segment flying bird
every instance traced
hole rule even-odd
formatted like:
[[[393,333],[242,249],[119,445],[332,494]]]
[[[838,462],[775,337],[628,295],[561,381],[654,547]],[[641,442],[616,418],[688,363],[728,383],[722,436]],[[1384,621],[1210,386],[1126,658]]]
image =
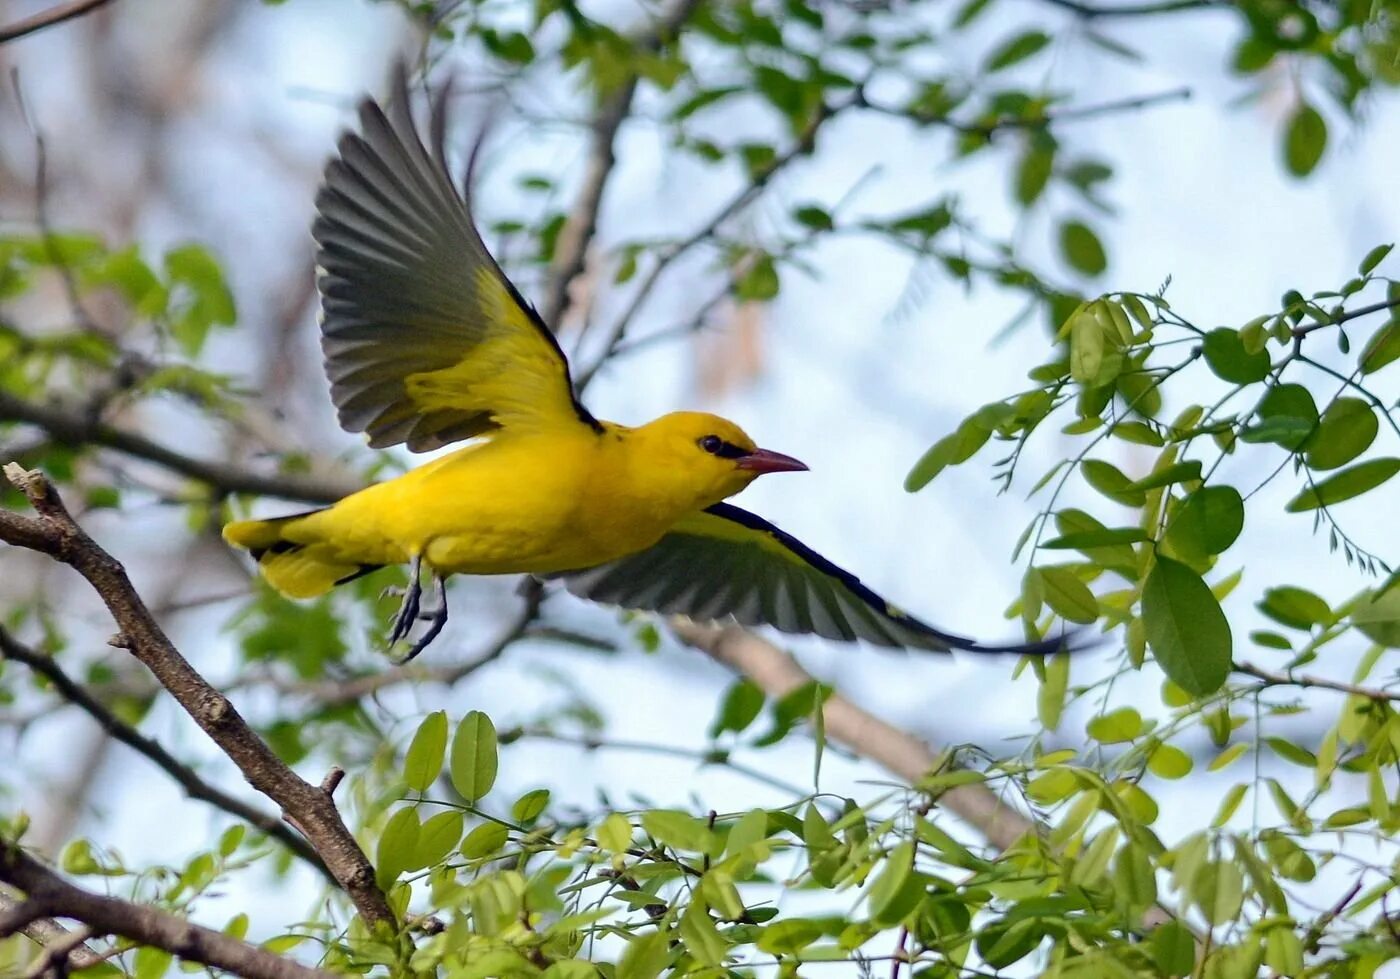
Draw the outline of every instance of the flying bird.
[[[598,419],[578,400],[560,344],[490,255],[472,219],[468,178],[459,194],[444,159],[444,98],[432,108],[430,150],[414,127],[405,75],[400,71],[385,105],[366,99],[359,108],[359,131],[345,134],[324,173],[314,222],[325,364],[340,424],[378,449],[402,444],[417,453],[465,441],[456,451],[320,509],[271,519],[230,522],[222,532],[227,541],[252,553],[268,583],[287,597],[310,598],[386,565],[410,564],[409,584],[388,635],[391,647],[425,623],[404,659],[412,659],[438,635],[447,619],[446,580],[451,574],[521,574],[562,581],[570,592],[596,602],[635,609],[916,650],[1040,654],[1063,648],[1063,640],[989,646],[937,629],[893,606],[849,573],[759,516],[724,502],[763,474],[807,470],[796,458],[760,447],[735,424],[716,415],[677,411],[635,428]],[[435,606],[426,610],[420,580],[426,570],[435,585]]]

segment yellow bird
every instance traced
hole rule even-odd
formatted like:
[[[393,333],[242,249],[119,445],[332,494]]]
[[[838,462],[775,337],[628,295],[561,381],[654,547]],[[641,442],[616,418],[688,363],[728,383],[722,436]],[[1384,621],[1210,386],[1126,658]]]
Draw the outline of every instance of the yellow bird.
[[[715,415],[678,411],[636,428],[598,420],[576,399],[566,358],[554,337],[490,256],[444,162],[442,99],[433,111],[431,152],[423,144],[412,120],[406,80],[400,72],[386,106],[362,102],[359,133],[346,133],[326,170],[316,203],[323,352],[340,423],[380,448],[401,444],[420,452],[467,440],[458,450],[322,509],[273,519],[231,522],[222,531],[227,541],[252,553],[269,584],[288,597],[309,598],[385,565],[411,564],[410,585],[390,632],[390,645],[407,637],[419,619],[428,623],[408,654],[411,659],[439,633],[448,617],[444,582],[451,574],[522,574],[558,579],[574,594],[616,606],[873,643],[887,647],[1034,654],[1055,651],[1061,640],[992,647],[941,631],[895,608],[851,575],[760,517],[723,502],[763,474],[808,468],[790,456],[759,448],[737,425]],[[421,612],[421,571],[426,566],[437,588],[437,608]]]

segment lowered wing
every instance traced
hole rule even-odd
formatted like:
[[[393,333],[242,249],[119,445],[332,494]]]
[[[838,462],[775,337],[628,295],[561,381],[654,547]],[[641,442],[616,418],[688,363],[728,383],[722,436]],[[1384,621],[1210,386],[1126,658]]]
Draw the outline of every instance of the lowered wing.
[[[954,649],[980,653],[1049,654],[1066,648],[1063,638],[1025,644],[987,645],[937,629],[891,605],[852,575],[762,518],[732,505],[720,503],[685,518],[653,547],[617,561],[562,576],[567,589],[575,594],[602,603],[705,620],[733,620],[747,626],[767,625],[791,634],[814,634],[837,640],[863,640],[880,646],[946,652]]]

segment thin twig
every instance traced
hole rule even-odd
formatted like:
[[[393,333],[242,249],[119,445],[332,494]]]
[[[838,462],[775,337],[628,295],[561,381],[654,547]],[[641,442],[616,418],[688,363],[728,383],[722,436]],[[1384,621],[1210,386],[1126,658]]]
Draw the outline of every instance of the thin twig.
[[[569,291],[573,282],[585,270],[588,250],[595,235],[603,195],[616,164],[615,144],[618,131],[630,114],[640,78],[630,71],[603,100],[590,126],[590,152],[583,183],[574,206],[559,236],[545,291],[542,318],[551,330],[557,332],[570,305]],[[672,41],[703,0],[681,0],[656,26],[633,39],[633,48],[639,52],[651,53]]]
[[[11,483],[24,492],[38,516],[33,519],[0,510],[0,540],[43,553],[74,568],[88,581],[108,608],[120,631],[111,644],[128,649],[239,768],[246,779],[294,819],[368,924],[391,924],[396,919],[377,883],[370,862],[327,794],[294,773],[249,726],[230,701],[191,666],[154,620],[120,563],[94,542],[70,516],[53,484],[39,473],[8,464],[4,470]]]
[[[1120,113],[1139,110],[1165,103],[1189,99],[1193,95],[1190,87],[1180,87],[1168,91],[1058,110],[1048,110],[1037,116],[1003,116],[984,121],[964,121],[946,113],[927,113],[908,108],[885,105],[862,99],[860,106],[873,112],[908,120],[922,126],[940,125],[964,134],[990,137],[999,132],[1009,130],[1041,130],[1060,123],[1087,120]]]
[[[775,176],[795,160],[812,152],[818,132],[830,119],[852,107],[865,104],[863,90],[858,88],[848,99],[833,105],[822,103],[792,146],[756,172],[745,186],[690,235],[666,249],[658,258],[633,295],[628,305],[614,323],[603,349],[593,364],[579,374],[575,385],[581,392],[610,358],[625,338],[633,322],[649,298],[661,277],[674,262],[693,248],[712,237],[724,223],[758,197]]]
[[[331,503],[363,487],[353,482],[285,475],[262,475],[234,465],[197,459],[156,443],[142,435],[116,428],[84,412],[29,402],[0,390],[0,421],[24,422],[41,428],[57,443],[74,446],[96,445],[113,449],[207,484],[222,494],[241,493],[269,496],[313,504]]]
[[[47,10],[15,22],[0,29],[0,44],[8,42],[76,18],[93,11],[112,1],[110,0],[70,0],[70,2],[57,5]]]
[[[162,910],[86,891],[65,881],[11,842],[0,841],[0,880],[25,892],[27,901],[18,906],[43,915],[56,915],[80,921],[96,934],[112,934],[166,950],[188,961],[197,962],[250,979],[331,979],[331,973],[313,969],[249,943],[197,925]],[[5,919],[0,916],[0,939],[7,934]]]
[[[538,616],[544,597],[543,588],[537,580],[527,578],[524,605],[498,639],[484,651],[466,662],[438,667],[429,667],[418,662],[406,663],[379,672],[343,680],[325,679],[276,686],[281,693],[307,697],[320,706],[337,706],[352,703],[388,687],[405,682],[431,682],[451,686],[502,656],[510,646],[525,636],[530,626]]]
[[[1304,688],[1326,689],[1357,696],[1377,702],[1400,702],[1400,691],[1393,692],[1325,678],[1313,675],[1275,672],[1244,662],[1235,664],[1234,671],[1262,680],[1262,687],[1289,686]]]
[[[1229,8],[1233,6],[1230,0],[1155,0],[1115,5],[1105,5],[1081,2],[1081,0],[1046,0],[1054,5],[1067,10],[1084,19],[1098,19],[1118,17],[1134,17],[1151,16],[1211,8]]]
[[[177,760],[157,742],[147,737],[125,723],[68,676],[51,657],[20,643],[0,624],[0,657],[22,663],[48,680],[62,697],[85,711],[113,738],[145,756],[178,783],[191,798],[209,803],[264,831],[334,881],[314,849],[304,839],[293,832],[278,817],[263,812],[207,783],[190,768]]]

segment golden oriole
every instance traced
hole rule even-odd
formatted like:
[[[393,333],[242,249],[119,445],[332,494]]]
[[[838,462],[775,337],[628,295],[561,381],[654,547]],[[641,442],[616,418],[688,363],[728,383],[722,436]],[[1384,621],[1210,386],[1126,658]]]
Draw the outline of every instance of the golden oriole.
[[[576,399],[565,355],[550,331],[499,268],[475,228],[466,189],[459,195],[445,163],[443,99],[433,108],[431,151],[421,141],[411,115],[406,78],[401,71],[385,107],[366,99],[359,108],[360,131],[342,136],[317,196],[318,285],[323,309],[321,340],[334,403],[343,428],[368,435],[370,445],[424,451],[469,439],[459,450],[318,510],[278,518],[228,523],[224,539],[252,553],[269,584],[288,597],[312,597],[385,565],[411,563],[410,585],[390,633],[390,645],[407,637],[419,618],[429,623],[407,656],[413,657],[437,635],[446,620],[445,580],[449,575],[519,573],[561,580],[574,594],[616,606],[872,643],[888,647],[1034,654],[1055,651],[1061,640],[992,647],[941,631],[895,608],[848,573],[757,515],[723,502],[762,474],[808,468],[790,456],[760,448],[734,423],[707,413],[677,412],[635,428],[598,420]],[[425,565],[436,583],[437,608],[421,613],[420,573]]]

